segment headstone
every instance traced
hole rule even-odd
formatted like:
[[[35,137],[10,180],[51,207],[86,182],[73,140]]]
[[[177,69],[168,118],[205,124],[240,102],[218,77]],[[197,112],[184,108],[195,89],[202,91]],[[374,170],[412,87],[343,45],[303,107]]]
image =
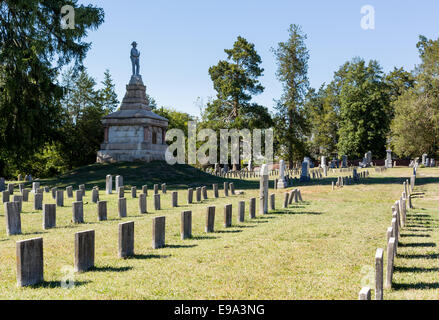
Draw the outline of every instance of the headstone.
[[[44,272],[43,249],[43,238],[35,238],[16,242],[16,261],[17,283],[18,287],[23,287],[35,285],[40,283],[44,281]]]
[[[72,203],[72,219],[73,223],[78,224],[84,223],[83,203],[82,201],[77,201]]]
[[[235,195],[235,187],[233,182],[231,182],[229,186],[230,188],[231,194],[234,195]]]
[[[36,193],[34,196],[34,210],[43,210],[43,194],[41,193]]]
[[[158,194],[159,186],[158,184],[154,184],[154,194]]]
[[[112,175],[107,175],[106,178],[106,194],[112,194]]]
[[[239,201],[238,204],[238,222],[241,223],[245,221],[245,201]]]
[[[270,197],[270,210],[274,211],[275,209],[275,194],[271,194]]]
[[[268,166],[265,164],[263,164],[260,171],[260,189],[259,193],[260,199],[260,214],[267,214],[268,212],[268,184],[269,180],[268,171]]]
[[[118,174],[115,178],[115,189],[118,190],[119,188],[124,186],[123,179],[123,177],[119,175]]]
[[[428,154],[423,154],[422,157],[422,165],[426,165],[426,160],[428,156]]]
[[[229,197],[228,196],[229,187],[228,182],[224,182],[224,191],[225,197]]]
[[[392,150],[388,150],[386,151],[387,153],[387,157],[385,163],[385,167],[388,168],[393,168],[392,157]]]
[[[11,183],[9,183],[8,186],[8,190],[10,195],[13,195],[14,193],[15,184]]]
[[[215,198],[219,198],[218,185],[219,184],[213,184],[214,199]]]
[[[359,294],[359,300],[371,300],[371,289],[369,287],[365,287],[364,289],[363,287]]]
[[[193,190],[194,189],[190,188],[188,190],[187,202],[188,204],[192,204],[193,202]]]
[[[54,228],[56,227],[56,205],[54,204],[44,204],[43,213],[43,228],[44,230]]]
[[[165,194],[166,194],[167,190],[166,185],[166,183],[164,183],[161,185],[162,193]]]
[[[225,205],[224,210],[224,227],[227,228],[231,227],[232,225],[232,204],[227,204],[229,205]]]
[[[75,234],[75,251],[74,268],[75,272],[87,272],[90,268],[94,267],[95,251],[95,232],[96,231],[92,230],[85,231],[79,232]]]
[[[279,178],[277,184],[277,188],[280,189],[285,189],[287,186],[287,182],[285,178],[285,162],[284,160],[280,160],[279,168],[280,168]]]
[[[173,208],[178,207],[178,193],[179,192],[175,191],[173,192],[172,193],[172,206]]]
[[[79,190],[76,190],[75,193],[75,198],[76,202],[80,202],[81,201],[82,203],[83,199],[83,191]]]
[[[181,214],[181,238],[182,240],[191,238],[192,236],[192,212],[190,211],[183,211]]]
[[[106,221],[107,219],[107,201],[99,201],[97,204],[98,221]]]
[[[249,211],[250,219],[255,219],[256,217],[256,198],[251,198],[249,204]]]
[[[204,200],[208,200],[207,187],[205,186],[202,187],[202,192],[203,198]]]
[[[290,204],[290,198],[289,200],[290,194],[288,192],[284,194],[284,206],[282,207],[287,208],[288,208],[289,202]]]
[[[85,195],[86,197],[86,188],[84,184],[80,184],[82,185],[79,185],[79,190],[82,191],[84,197]]]
[[[395,239],[394,237],[390,238],[390,239],[388,243],[387,254],[387,265],[386,284],[386,288],[391,290],[392,286],[393,274],[394,263],[395,251]]]
[[[134,255],[134,222],[125,222],[127,223],[123,223],[119,224],[119,243],[118,254],[119,258],[126,258]]]
[[[148,194],[148,189],[147,185],[143,185],[145,186],[142,186],[142,193],[146,195]]]
[[[301,182],[305,182],[310,180],[309,175],[309,162],[305,161],[302,162],[302,167],[300,179]]]
[[[10,196],[9,191],[3,191],[2,194],[2,203],[6,203],[9,202],[10,198]]]
[[[162,217],[157,217],[153,218],[152,223],[152,248],[155,249],[163,248],[165,245],[165,227],[166,219],[163,215]]]
[[[208,206],[206,212],[206,219],[205,232],[208,233],[213,233],[214,231],[215,212],[215,206]]]
[[[13,198],[13,202],[17,203],[18,207],[18,210],[20,214],[22,211],[22,207],[23,197],[20,195],[14,195]]]
[[[23,189],[22,192],[23,201],[26,202],[30,201],[29,200],[29,195],[30,191],[26,189]]]
[[[4,204],[5,212],[6,232],[8,236],[21,234],[21,216],[16,203],[12,202],[8,202]]]
[[[118,210],[119,218],[123,218],[127,217],[127,205],[126,198],[119,198],[118,201]]]
[[[59,207],[63,207],[64,205],[64,194],[63,190],[57,190],[56,193],[56,205]]]
[[[92,192],[92,202],[94,203],[98,203],[99,199],[99,193],[97,189],[93,189]]]
[[[67,188],[66,186],[66,193],[68,198],[73,198],[73,188],[72,186],[68,186]]]
[[[118,196],[120,198],[124,198],[124,187],[122,186],[117,188]]]
[[[383,249],[377,249],[375,259],[375,300],[383,300],[383,257],[384,253]]]
[[[196,200],[197,202],[201,202],[201,187],[197,187],[196,190]]]
[[[347,155],[343,155],[342,158],[342,168],[347,168],[348,166],[348,159]]]
[[[141,214],[145,214],[147,213],[147,209],[146,194],[140,194],[139,197],[139,210]]]
[[[154,210],[159,211],[157,210],[161,210],[160,194],[155,194],[154,197]]]

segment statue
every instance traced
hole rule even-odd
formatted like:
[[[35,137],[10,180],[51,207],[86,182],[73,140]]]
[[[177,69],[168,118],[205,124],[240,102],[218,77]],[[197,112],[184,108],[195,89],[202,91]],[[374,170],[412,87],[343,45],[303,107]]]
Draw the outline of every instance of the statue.
[[[137,44],[135,41],[131,44],[133,47],[131,50],[131,56],[130,56],[132,64],[132,70],[133,76],[138,76],[140,71],[140,65],[139,61],[140,53],[137,49]]]

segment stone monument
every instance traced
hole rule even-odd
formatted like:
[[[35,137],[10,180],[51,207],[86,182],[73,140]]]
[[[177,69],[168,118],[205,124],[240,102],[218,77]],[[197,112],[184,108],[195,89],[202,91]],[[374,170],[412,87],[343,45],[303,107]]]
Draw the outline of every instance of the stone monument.
[[[387,159],[385,161],[385,167],[387,168],[391,168],[393,167],[392,160],[392,150],[388,150],[386,151],[387,153]]]
[[[285,178],[285,161],[283,160],[281,160],[279,166],[280,171],[277,186],[278,189],[285,189],[287,186],[287,182]]]
[[[118,111],[103,117],[102,122],[105,134],[103,143],[100,150],[97,154],[97,162],[100,163],[128,161],[128,162],[139,161],[149,162],[155,160],[165,160],[165,156],[167,145],[165,140],[166,132],[168,125],[168,119],[155,114],[149,106],[149,102],[146,95],[146,88],[139,73],[140,69],[140,65],[139,61],[140,53],[137,49],[137,43],[133,41],[131,53],[132,71],[132,76],[130,81],[126,88],[126,94]]]

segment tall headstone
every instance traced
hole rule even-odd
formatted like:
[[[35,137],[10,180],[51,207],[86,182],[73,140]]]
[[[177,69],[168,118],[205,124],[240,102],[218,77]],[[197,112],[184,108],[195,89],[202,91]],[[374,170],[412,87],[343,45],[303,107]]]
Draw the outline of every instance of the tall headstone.
[[[107,175],[106,178],[106,194],[112,194],[112,175]]]
[[[44,281],[44,273],[43,250],[43,238],[35,238],[16,242],[16,259],[17,285],[20,287],[30,286],[38,284]]]
[[[6,232],[8,236],[21,234],[21,216],[17,204],[13,202],[8,202],[4,204],[5,212]]]
[[[118,201],[118,208],[119,218],[123,218],[127,217],[127,205],[126,198],[119,198]]]
[[[284,160],[280,160],[279,169],[279,178],[277,184],[277,188],[280,189],[285,189],[287,186],[287,182],[285,178],[285,162]]]
[[[393,168],[392,157],[392,151],[390,150],[388,150],[386,151],[387,155],[385,163],[385,167],[388,168]]]
[[[310,180],[309,173],[309,162],[307,161],[303,161],[302,163],[302,167],[300,179],[301,182],[305,182]]]
[[[43,228],[44,230],[54,228],[56,227],[56,205],[54,204],[44,204],[43,213]]]
[[[90,268],[94,267],[95,253],[95,230],[89,230],[87,231],[79,232],[75,234],[75,247],[74,268],[75,272],[87,272]]]
[[[153,218],[152,227],[152,248],[155,249],[163,248],[165,245],[165,231],[166,217],[162,216],[163,217],[157,217]]]
[[[118,254],[119,258],[126,258],[134,255],[134,222],[125,222],[127,223],[123,223],[119,224],[119,245]]]
[[[214,232],[215,211],[215,206],[208,206],[206,212],[206,222],[205,231],[206,233],[210,233]]]
[[[192,236],[192,212],[190,211],[183,211],[181,214],[181,238],[182,240],[191,238]]]
[[[124,186],[123,181],[123,177],[119,175],[118,174],[115,178],[115,189],[118,190],[119,188]]]
[[[72,203],[72,219],[73,223],[77,224],[84,223],[83,203],[82,201],[77,201]]]
[[[260,198],[260,214],[267,214],[268,212],[268,191],[269,183],[268,166],[267,164],[263,164],[260,171],[260,190],[259,194]]]

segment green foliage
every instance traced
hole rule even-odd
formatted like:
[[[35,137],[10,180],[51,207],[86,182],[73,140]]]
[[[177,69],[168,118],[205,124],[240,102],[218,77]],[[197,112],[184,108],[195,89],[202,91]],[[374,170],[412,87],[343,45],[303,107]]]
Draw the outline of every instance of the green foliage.
[[[18,167],[22,166],[32,155],[49,141],[53,140],[62,120],[62,109],[59,103],[63,93],[56,80],[58,70],[67,64],[73,63],[76,69],[82,62],[91,44],[82,41],[90,29],[95,29],[103,22],[104,16],[102,9],[92,6],[78,5],[76,0],[5,0],[0,2],[0,128],[0,174],[5,174],[8,170],[4,166],[11,161]],[[61,8],[65,5],[71,5],[75,8],[76,20],[76,29],[63,30],[61,26]]]
[[[285,146],[284,149],[280,149],[280,153],[288,159],[291,168],[294,160],[302,159],[307,153],[306,140],[306,136],[309,131],[306,119],[306,111],[304,108],[304,99],[309,86],[307,73],[308,67],[309,54],[305,44],[306,36],[298,25],[291,25],[289,29],[289,39],[285,42],[280,42],[277,48],[271,50],[274,52],[278,65],[277,76],[283,85],[284,92],[281,98],[277,103],[276,108],[276,114],[274,120],[276,127],[275,137],[277,147]]]
[[[259,66],[262,62],[253,45],[245,39],[239,36],[232,49],[225,50],[228,56],[227,61],[220,61],[217,65],[210,68],[209,73],[213,82],[214,88],[217,92],[217,96],[215,100],[208,103],[206,108],[203,113],[202,117],[205,122],[207,127],[214,129],[224,128],[249,129],[270,127],[272,123],[267,108],[251,102],[252,96],[263,92],[264,88],[259,82],[258,78],[261,76],[264,70]]]
[[[118,101],[117,95],[115,91],[115,86],[111,77],[110,71],[107,69],[104,74],[104,79],[105,80],[100,83],[104,86],[103,87],[100,91],[100,99],[106,111],[105,110],[106,115],[110,114],[110,113],[114,112],[119,104],[119,99]]]
[[[194,117],[186,113],[180,112],[172,108],[166,107],[160,107],[162,108],[152,110],[155,111],[153,112],[159,115],[168,119],[169,121],[169,125],[168,130],[173,129],[180,129],[184,131],[186,138],[188,134],[188,122],[191,121],[195,121]]]
[[[416,82],[413,88],[406,90],[393,104],[395,108],[395,117],[392,123],[392,144],[395,152],[400,156],[415,157],[427,152],[431,156],[438,156],[439,146],[439,40],[429,40],[422,35],[417,45],[422,62],[416,69]]]
[[[383,74],[382,69],[378,62],[373,60],[367,64],[363,59],[357,58],[342,66],[336,74],[336,86],[340,88],[339,100],[340,112],[340,124],[338,148],[339,153],[348,155],[351,158],[361,158],[366,152],[371,151],[376,157],[383,157],[385,153],[392,112],[390,106],[390,102],[387,85],[383,82]]]

